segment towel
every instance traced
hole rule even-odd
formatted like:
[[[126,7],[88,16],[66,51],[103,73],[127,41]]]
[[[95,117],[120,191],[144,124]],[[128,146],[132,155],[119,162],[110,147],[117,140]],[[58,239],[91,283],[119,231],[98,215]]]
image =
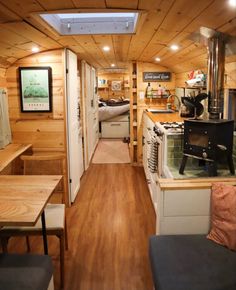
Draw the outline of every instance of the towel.
[[[156,138],[157,137],[152,137],[151,140],[151,146],[149,154],[150,154],[148,160],[148,166],[150,170],[151,173],[155,173],[157,172],[158,160],[158,148],[159,144]]]

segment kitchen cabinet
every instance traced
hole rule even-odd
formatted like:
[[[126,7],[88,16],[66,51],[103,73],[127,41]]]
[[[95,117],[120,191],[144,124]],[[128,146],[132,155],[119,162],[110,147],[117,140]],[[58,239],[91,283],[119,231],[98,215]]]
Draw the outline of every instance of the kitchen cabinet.
[[[204,234],[208,232],[210,227],[210,210],[211,188],[213,182],[223,182],[226,184],[236,185],[236,178],[223,178],[215,177],[213,178],[183,179],[182,180],[166,179],[159,179],[157,182],[157,203],[156,213],[157,217],[156,222],[156,234],[164,235],[177,234]]]

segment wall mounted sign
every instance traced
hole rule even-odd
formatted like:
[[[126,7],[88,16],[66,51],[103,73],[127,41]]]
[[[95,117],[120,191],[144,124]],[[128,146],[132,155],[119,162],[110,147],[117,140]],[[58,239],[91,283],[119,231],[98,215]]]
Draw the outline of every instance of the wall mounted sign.
[[[19,70],[20,87],[21,107],[22,112],[52,112],[52,72],[51,67],[20,67]]]
[[[112,81],[111,86],[111,90],[114,91],[121,91],[122,87],[122,82],[120,81]]]
[[[143,81],[146,82],[159,82],[164,81],[162,82],[171,81],[171,72],[143,72]]]

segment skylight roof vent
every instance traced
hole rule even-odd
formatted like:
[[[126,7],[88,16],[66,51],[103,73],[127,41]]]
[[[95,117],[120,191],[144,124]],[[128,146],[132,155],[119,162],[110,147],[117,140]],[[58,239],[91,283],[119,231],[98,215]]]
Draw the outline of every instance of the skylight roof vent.
[[[116,12],[114,13],[71,13],[49,14],[40,14],[40,17],[45,21],[52,27],[61,35],[70,35],[103,34],[131,34],[135,33],[136,26],[139,14],[136,12]]]

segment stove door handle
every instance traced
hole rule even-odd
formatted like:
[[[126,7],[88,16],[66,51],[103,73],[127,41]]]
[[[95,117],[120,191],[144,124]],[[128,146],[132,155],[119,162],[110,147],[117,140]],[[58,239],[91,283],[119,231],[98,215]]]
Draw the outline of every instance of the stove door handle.
[[[227,147],[226,146],[221,144],[217,144],[217,146],[220,150],[225,151],[227,150]]]

